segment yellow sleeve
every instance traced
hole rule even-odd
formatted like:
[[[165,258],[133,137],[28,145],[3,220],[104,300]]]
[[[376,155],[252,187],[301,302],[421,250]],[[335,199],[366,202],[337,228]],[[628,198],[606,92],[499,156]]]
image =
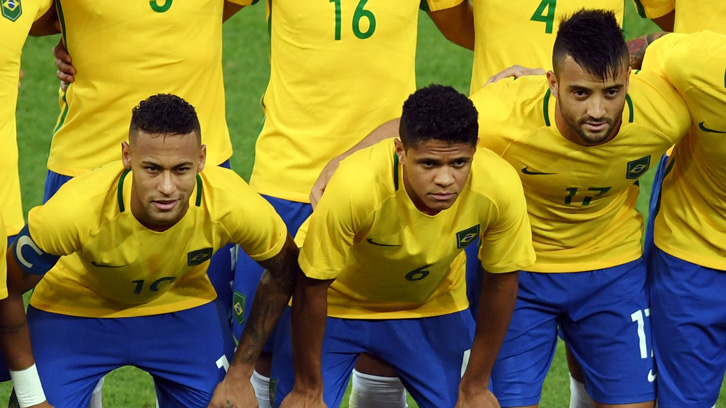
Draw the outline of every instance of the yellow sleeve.
[[[374,211],[371,207],[369,211],[370,192],[364,192],[362,186],[371,185],[362,180],[371,171],[346,164],[344,161],[331,179],[323,196],[310,217],[306,236],[303,242],[300,258],[300,267],[308,277],[321,280],[334,279],[342,271],[351,248],[354,244],[356,233],[361,230],[364,223],[364,219]]]
[[[249,6],[257,3],[260,0],[225,0],[225,2],[233,3],[238,5],[245,6]]]
[[[42,205],[31,209],[28,215],[28,226],[31,237],[40,249],[46,253],[57,256],[69,255],[81,249],[82,245],[80,231],[84,229],[88,231],[93,229],[92,223],[100,214],[89,205],[89,197],[75,178],[63,185],[49,201]]]
[[[675,9],[675,5],[673,0],[633,0],[639,15],[644,18],[654,19],[655,18],[661,17],[669,13]]]
[[[488,178],[496,185],[495,193],[489,197],[494,202],[498,212],[495,219],[490,224],[481,234],[481,244],[479,256],[482,266],[486,271],[493,273],[504,273],[524,269],[534,264],[535,254],[532,243],[532,235],[523,188],[519,177],[511,166],[502,159],[485,149],[480,148],[478,154],[488,153],[492,156],[486,160],[490,163],[500,162],[497,167],[496,176]]]
[[[43,16],[50,8],[52,6],[53,2],[52,0],[40,0],[40,2],[38,10],[35,16],[34,20],[36,20]]]
[[[470,1],[468,0],[422,0],[421,6],[423,10],[430,11],[438,11],[447,9],[455,7],[462,3],[462,1]]]

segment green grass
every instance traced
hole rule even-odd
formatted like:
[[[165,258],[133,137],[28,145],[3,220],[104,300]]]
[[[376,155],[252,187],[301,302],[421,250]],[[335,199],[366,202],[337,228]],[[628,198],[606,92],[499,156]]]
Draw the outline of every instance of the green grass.
[[[268,51],[269,45],[263,2],[243,11],[224,25],[224,63],[227,105],[227,118],[235,150],[231,166],[245,178],[249,178],[254,157],[254,142],[262,123],[263,116],[259,101],[264,90],[269,73]],[[18,108],[18,137],[20,153],[20,171],[25,211],[41,203],[51,134],[58,114],[57,85],[51,50],[58,38],[30,38],[27,43],[23,56],[23,68],[26,73],[20,93]],[[422,14],[418,49],[417,78],[419,86],[435,83],[449,84],[468,94],[472,62],[471,53],[447,42],[438,32],[429,19]],[[150,375],[132,367],[122,367],[107,377],[104,393],[105,407],[154,407],[154,390]],[[541,407],[567,407],[569,399],[569,388],[563,348],[559,345],[555,359],[544,386]],[[653,30],[653,26],[637,18],[632,11],[632,3],[625,1],[629,7],[624,31],[631,37]],[[6,383],[0,387],[0,401],[7,401],[10,385]],[[645,192],[649,192],[650,183],[643,183]],[[410,407],[417,407],[413,401],[409,401]]]

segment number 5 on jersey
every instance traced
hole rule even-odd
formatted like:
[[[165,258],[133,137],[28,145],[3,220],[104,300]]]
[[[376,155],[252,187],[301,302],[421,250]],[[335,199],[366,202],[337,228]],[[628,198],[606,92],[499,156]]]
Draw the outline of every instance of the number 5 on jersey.
[[[360,39],[366,39],[372,36],[376,28],[376,19],[374,14],[369,10],[364,9],[365,6],[368,0],[360,0],[355,10],[352,21],[352,31],[355,36]],[[335,41],[341,40],[342,12],[342,0],[329,0],[330,2],[335,4]],[[365,19],[366,23],[362,23]]]

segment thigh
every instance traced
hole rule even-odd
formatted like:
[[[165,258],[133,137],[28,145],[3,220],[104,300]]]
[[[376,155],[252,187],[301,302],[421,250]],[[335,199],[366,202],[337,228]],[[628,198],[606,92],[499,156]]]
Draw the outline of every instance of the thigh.
[[[371,352],[381,358],[394,367],[406,388],[421,408],[452,407],[457,403],[462,363],[465,351],[471,348],[473,337],[473,326],[471,314],[468,310],[445,315],[415,319],[403,319],[371,321]]]
[[[112,370],[129,363],[125,351],[128,345],[121,339],[125,330],[112,319],[87,318],[50,313],[28,306],[28,319],[35,360],[47,400],[57,408],[75,407],[85,408],[89,406],[92,393],[98,381],[106,374]]]
[[[216,301],[191,309],[165,314],[132,318],[127,318],[132,359],[130,363],[148,372],[154,377],[159,401],[161,407],[207,407],[215,387],[224,377],[234,352],[234,341],[224,317],[224,308]]]
[[[552,274],[520,272],[519,279],[519,291],[512,319],[492,372],[493,391],[503,407],[512,407],[534,405],[540,401],[542,384],[553,359],[557,344],[557,326],[558,306],[563,300],[563,288],[551,284]]]
[[[232,288],[236,263],[236,245],[232,244],[228,244],[217,251],[211,259],[207,271],[208,276],[218,296],[219,301],[225,306],[228,318],[232,317]],[[229,159],[219,165],[219,167],[230,169]]]
[[[235,338],[239,339],[249,315],[258,284],[264,270],[259,264],[240,250],[237,257],[233,293],[233,331]],[[289,201],[267,196],[262,196],[270,202],[285,223],[291,236],[295,235],[300,226],[309,216],[313,212],[310,204]],[[265,346],[266,351],[271,351],[273,338]]]
[[[658,370],[657,387],[659,406],[663,408],[686,408],[711,407],[716,403],[726,367],[726,309],[723,301],[726,290],[726,272],[703,267],[675,258],[656,248],[653,254],[653,279],[650,286],[653,335],[653,343]]]
[[[566,317],[560,320],[561,334],[582,368],[588,393],[595,401],[605,404],[622,404],[652,401],[655,397],[655,373],[652,355],[649,302],[645,288],[646,274],[644,261],[640,259],[620,266],[595,271],[566,274],[571,289],[580,293],[571,303]]]

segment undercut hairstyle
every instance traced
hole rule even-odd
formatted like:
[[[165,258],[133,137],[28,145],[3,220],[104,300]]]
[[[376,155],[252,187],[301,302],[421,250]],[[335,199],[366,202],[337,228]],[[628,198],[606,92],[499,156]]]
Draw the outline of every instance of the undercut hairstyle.
[[[564,18],[560,23],[553,50],[553,64],[554,72],[557,77],[566,56],[571,56],[577,64],[590,74],[603,80],[616,77],[623,70],[627,70],[629,62],[629,52],[621,29],[612,11],[596,9],[581,9],[568,18]]]
[[[197,140],[201,145],[201,130],[199,121],[194,107],[183,99],[175,95],[169,94],[156,94],[140,102],[132,111],[132,117],[129,132],[130,137],[133,138],[137,136],[139,130],[149,134],[178,135],[184,135],[195,132]]]
[[[413,93],[404,103],[399,129],[399,134],[405,149],[417,146],[421,143],[431,140],[439,140],[450,144],[465,143],[475,146],[478,138],[478,113],[470,99],[449,86],[432,84]]]

